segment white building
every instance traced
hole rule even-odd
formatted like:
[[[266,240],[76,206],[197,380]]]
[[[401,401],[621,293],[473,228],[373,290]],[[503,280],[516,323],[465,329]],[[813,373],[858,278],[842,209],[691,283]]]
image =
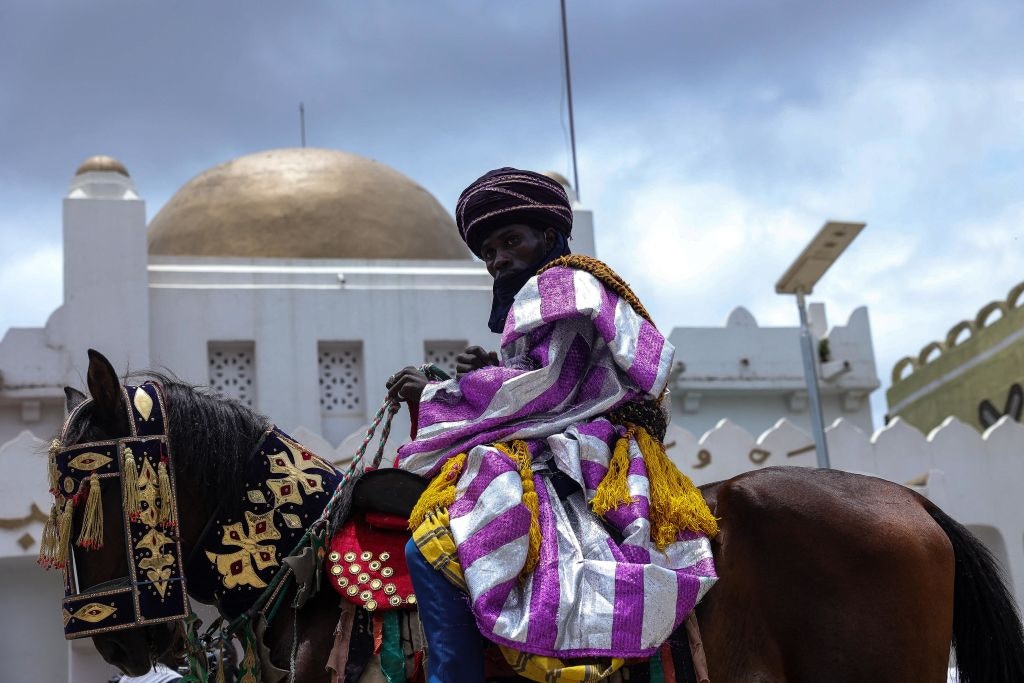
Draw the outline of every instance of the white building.
[[[0,342],[0,468],[0,602],[5,606],[0,653],[9,680],[105,681],[110,672],[85,640],[66,646],[60,629],[60,576],[38,570],[34,563],[49,498],[46,488],[45,445],[62,424],[65,384],[83,389],[88,347],[102,351],[118,370],[168,369],[183,378],[244,401],[329,459],[346,460],[384,397],[384,380],[396,369],[426,360],[450,367],[454,354],[470,343],[494,349],[498,339],[485,328],[491,300],[491,279],[460,241],[453,219],[425,189],[385,165],[343,152],[289,148],[249,155],[208,170],[184,185],[147,225],[145,206],[125,168],[112,158],[94,156],[78,169],[64,203],[64,302],[41,328],[10,328]],[[725,418],[757,435],[784,417],[805,429],[809,421],[796,328],[761,328],[745,309],[737,308],[722,328],[672,328],[678,363],[672,386],[677,434],[700,435]],[[846,326],[827,330],[823,305],[812,306],[812,324],[818,338],[828,338],[831,355],[821,366],[826,423],[838,417],[870,434],[873,429],[867,397],[878,385],[866,309],[857,309]],[[593,216],[577,206],[573,251],[594,253]],[[397,436],[409,431],[403,414],[394,428]]]

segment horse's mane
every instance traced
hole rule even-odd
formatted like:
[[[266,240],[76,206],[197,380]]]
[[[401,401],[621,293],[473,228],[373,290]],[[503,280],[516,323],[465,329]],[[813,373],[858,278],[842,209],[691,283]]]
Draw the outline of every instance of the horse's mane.
[[[145,370],[130,373],[125,379],[136,384],[146,380],[157,381],[163,387],[169,422],[169,436],[175,462],[182,476],[199,487],[199,492],[206,500],[220,502],[226,509],[238,506],[244,493],[249,460],[263,433],[273,425],[268,419],[237,401],[212,394],[207,388],[191,384],[164,372]],[[89,435],[92,419],[83,419],[71,426],[69,443],[74,443]],[[82,418],[92,417],[87,410]]]

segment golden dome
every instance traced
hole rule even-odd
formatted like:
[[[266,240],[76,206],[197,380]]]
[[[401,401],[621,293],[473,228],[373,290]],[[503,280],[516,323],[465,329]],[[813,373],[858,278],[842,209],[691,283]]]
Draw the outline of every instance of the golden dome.
[[[432,259],[469,259],[471,255],[461,240],[454,221],[431,194],[410,179],[384,164],[346,152],[311,148],[293,148],[266,151],[248,155],[214,167],[193,178],[172,197],[149,223],[148,238],[151,255],[231,256],[253,258]]]
[[[77,169],[75,175],[77,176],[89,172],[115,172],[130,178],[127,168],[118,160],[106,155],[94,155],[85,160]]]

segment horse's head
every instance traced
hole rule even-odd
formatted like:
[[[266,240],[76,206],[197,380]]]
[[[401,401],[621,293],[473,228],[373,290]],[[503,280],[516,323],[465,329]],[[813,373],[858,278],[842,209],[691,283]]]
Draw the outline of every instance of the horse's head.
[[[165,454],[161,461],[161,440],[140,438],[143,432],[130,422],[141,414],[129,404],[128,395],[108,360],[90,349],[87,379],[91,399],[73,388],[65,389],[69,415],[59,439],[54,441],[51,477],[57,502],[51,515],[49,556],[41,554],[42,563],[67,568],[69,601],[64,606],[65,629],[69,638],[92,634],[95,646],[105,660],[131,676],[148,672],[152,663],[180,645],[181,621],[160,619],[160,615],[179,618],[188,608],[180,577],[182,560],[176,521],[163,512],[173,507],[169,494],[160,487],[159,475],[167,477]],[[145,401],[150,395],[138,395],[134,403],[143,405],[143,413],[165,413],[157,391],[155,407],[147,411]],[[134,512],[125,513],[125,493],[135,488]],[[130,480],[126,479],[127,460],[132,459]]]

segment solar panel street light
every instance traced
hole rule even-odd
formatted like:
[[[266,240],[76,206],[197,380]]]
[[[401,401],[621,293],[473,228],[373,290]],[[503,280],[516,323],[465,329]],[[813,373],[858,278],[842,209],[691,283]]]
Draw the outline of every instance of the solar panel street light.
[[[829,468],[830,464],[825,435],[817,372],[817,356],[807,320],[805,296],[811,293],[819,280],[845,250],[865,226],[865,223],[829,221],[824,225],[777,282],[775,288],[777,294],[792,294],[796,296],[800,320],[800,338],[805,378],[808,390],[809,409],[816,448],[818,467]]]
[[[775,288],[777,294],[797,294],[801,289],[804,295],[811,294],[816,283],[845,250],[865,226],[865,223],[828,221],[821,229],[776,283]]]

